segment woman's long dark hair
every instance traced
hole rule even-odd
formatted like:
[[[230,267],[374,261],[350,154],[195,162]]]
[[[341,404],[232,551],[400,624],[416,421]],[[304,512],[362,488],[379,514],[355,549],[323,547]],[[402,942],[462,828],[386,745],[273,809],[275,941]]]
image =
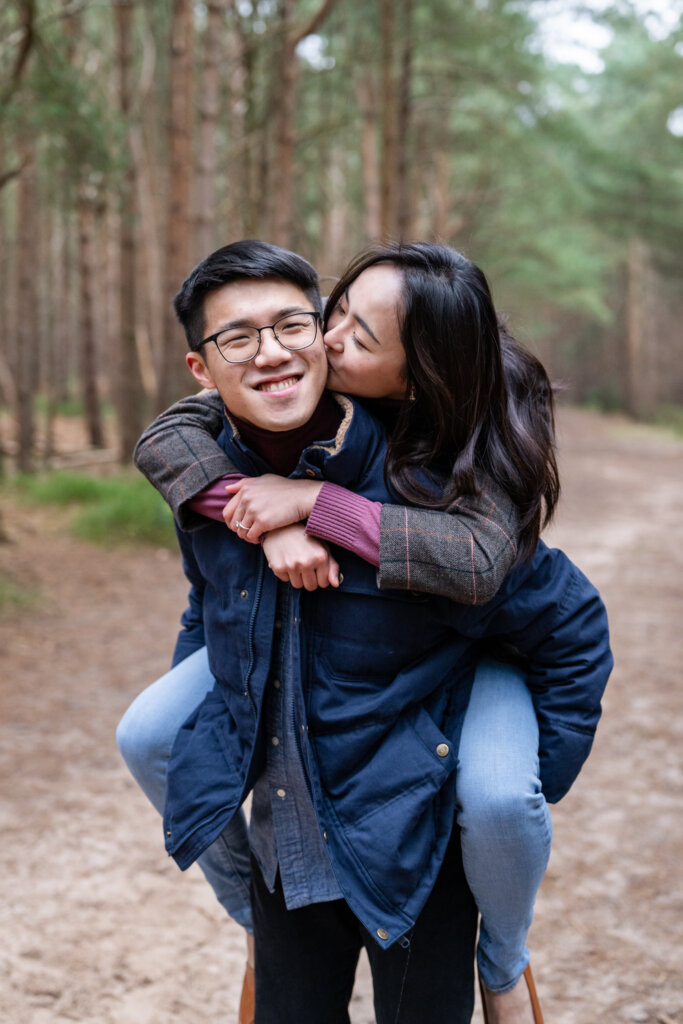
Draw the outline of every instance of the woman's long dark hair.
[[[406,396],[389,440],[385,472],[390,487],[410,505],[448,510],[462,494],[477,494],[484,473],[508,493],[520,511],[521,523],[518,560],[532,557],[542,527],[550,521],[559,497],[560,486],[555,454],[552,386],[543,365],[499,325],[487,280],[477,266],[449,246],[427,243],[402,243],[371,247],[356,257],[334,287],[327,302],[325,321],[352,282],[367,268],[382,262],[395,266],[403,274],[402,307],[399,311],[399,330],[406,357]]]

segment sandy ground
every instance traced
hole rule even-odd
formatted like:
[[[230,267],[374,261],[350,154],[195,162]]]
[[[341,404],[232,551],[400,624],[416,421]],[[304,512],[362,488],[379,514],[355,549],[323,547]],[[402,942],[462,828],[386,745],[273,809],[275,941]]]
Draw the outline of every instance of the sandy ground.
[[[3,1024],[157,1024],[235,1021],[244,957],[241,930],[226,919],[196,868],[182,876],[164,854],[159,821],[126,773],[114,745],[115,724],[134,695],[166,668],[186,589],[173,553],[101,551],[67,537],[60,517],[44,510],[24,512],[3,508],[10,542],[0,547],[0,566],[39,588],[38,608],[0,618],[0,777],[1,865],[0,1020]],[[619,420],[566,409],[561,416],[561,456],[565,495],[549,540],[564,547],[601,588],[610,611],[617,663],[593,753],[573,791],[554,811],[555,843],[530,940],[536,977],[548,1024],[615,1022],[683,1023],[682,805],[683,751],[680,674],[683,651],[683,443]],[[354,1024],[373,1022],[367,969],[361,965],[352,1007]],[[445,1020],[435,1006],[425,1010],[424,1022]]]

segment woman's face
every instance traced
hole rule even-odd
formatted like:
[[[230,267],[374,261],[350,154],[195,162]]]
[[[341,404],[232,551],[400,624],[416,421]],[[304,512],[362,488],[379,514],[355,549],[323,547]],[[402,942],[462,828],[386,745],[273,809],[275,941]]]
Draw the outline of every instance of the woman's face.
[[[378,264],[363,271],[349,286],[345,294],[330,315],[324,339],[328,361],[327,386],[333,390],[368,398],[403,398],[406,390],[405,367],[405,353],[399,336],[398,309],[401,302],[402,273],[390,264]]]

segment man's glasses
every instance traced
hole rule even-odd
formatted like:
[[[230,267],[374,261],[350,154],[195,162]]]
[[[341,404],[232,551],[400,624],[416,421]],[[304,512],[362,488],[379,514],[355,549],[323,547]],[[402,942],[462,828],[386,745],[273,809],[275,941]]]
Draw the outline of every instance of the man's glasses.
[[[253,327],[237,327],[217,332],[203,340],[197,349],[213,341],[222,357],[229,363],[244,363],[255,358],[261,348],[261,334],[263,330],[272,330],[276,340],[285,350],[296,351],[309,347],[316,339],[320,315],[316,312],[296,312],[283,317],[274,324],[259,328]]]

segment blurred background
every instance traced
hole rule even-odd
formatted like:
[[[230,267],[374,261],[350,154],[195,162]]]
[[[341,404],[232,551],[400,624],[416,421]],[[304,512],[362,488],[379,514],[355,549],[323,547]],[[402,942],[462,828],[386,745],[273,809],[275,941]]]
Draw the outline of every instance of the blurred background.
[[[3,456],[24,471],[50,463],[61,442],[54,425],[66,413],[85,428],[84,445],[114,449],[124,462],[151,414],[195,387],[183,363],[185,344],[169,302],[190,268],[214,248],[241,237],[260,237],[298,250],[330,280],[360,247],[381,237],[439,239],[462,250],[485,270],[512,330],[568,385],[568,399],[644,419],[683,423],[683,363],[681,346],[683,218],[683,33],[681,0],[573,3],[568,0],[184,0],[6,0],[0,11],[0,391]]]

